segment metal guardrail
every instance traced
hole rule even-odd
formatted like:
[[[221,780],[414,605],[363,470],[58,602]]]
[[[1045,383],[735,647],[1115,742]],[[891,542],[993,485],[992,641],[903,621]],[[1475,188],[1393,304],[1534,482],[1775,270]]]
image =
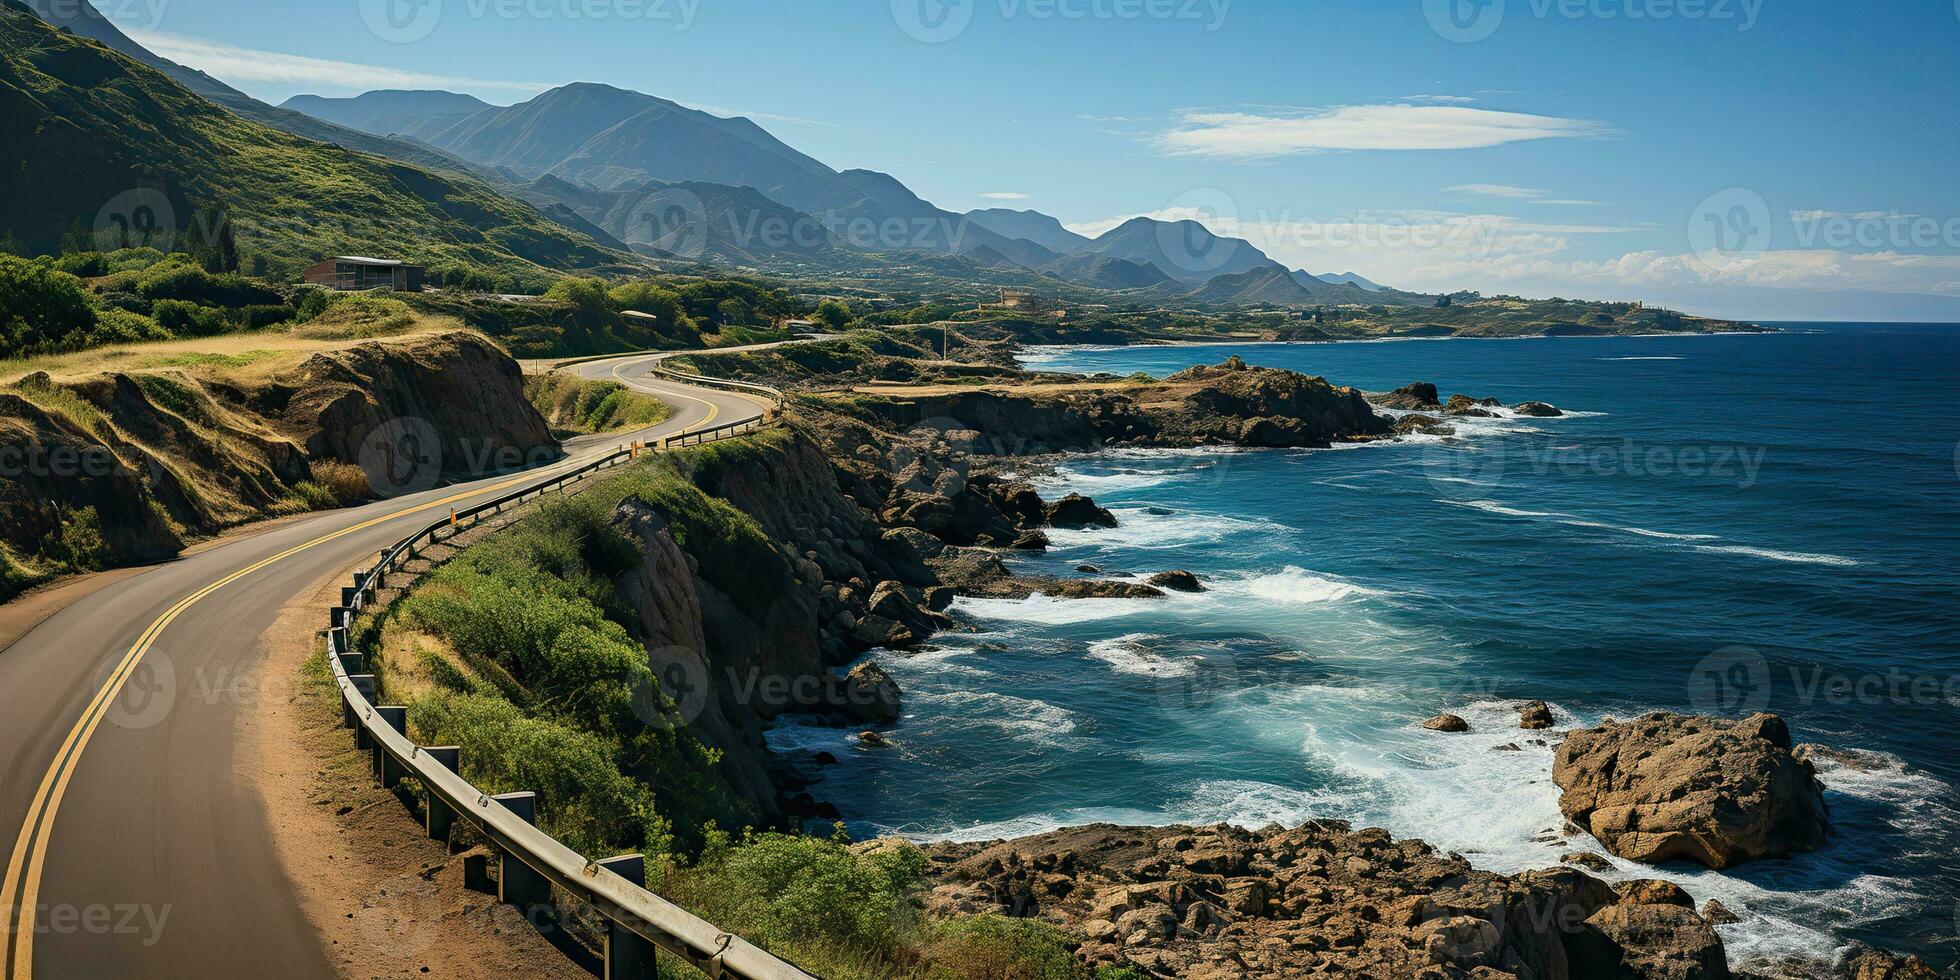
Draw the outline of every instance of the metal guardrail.
[[[537,799],[533,793],[487,794],[461,776],[461,750],[454,746],[419,746],[406,736],[406,706],[377,704],[377,683],[367,655],[352,648],[348,634],[355,615],[372,604],[389,576],[420,555],[420,549],[453,538],[482,520],[636,458],[645,449],[636,444],[431,524],[382,553],[374,567],[356,573],[339,606],[332,608],[327,636],[330,671],[343,701],[343,723],[354,730],[357,747],[372,750],[374,775],[385,788],[406,777],[418,780],[426,790],[425,821],[429,837],[446,840],[456,819],[466,820],[494,845],[500,862],[499,900],[527,907],[549,905],[554,886],[586,903],[606,920],[605,978],[654,977],[654,949],[664,950],[714,978],[734,977],[746,980],[814,980],[811,975],[645,889],[643,857],[635,854],[595,861],[581,855],[535,826]],[[767,425],[777,413],[773,408],[762,417],[669,438],[666,445],[708,442]],[[780,393],[762,386],[728,382],[769,395],[779,409]],[[689,383],[716,381],[683,376]]]

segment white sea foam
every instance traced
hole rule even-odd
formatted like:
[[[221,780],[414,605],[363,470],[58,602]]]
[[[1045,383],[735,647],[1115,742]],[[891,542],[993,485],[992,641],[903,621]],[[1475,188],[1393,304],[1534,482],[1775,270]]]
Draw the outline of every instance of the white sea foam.
[[[1134,615],[1151,610],[1161,600],[1117,598],[1095,599],[1076,599],[1034,594],[1025,599],[960,598],[953,606],[954,610],[979,618],[1048,625],[1061,625],[1110,619]]]
[[[1297,566],[1288,566],[1279,572],[1240,579],[1224,578],[1210,584],[1210,588],[1219,593],[1247,595],[1267,602],[1294,604],[1324,603],[1359,596],[1378,596],[1384,593],[1337,577],[1312,572]]]
[[[1696,550],[1710,553],[1733,554],[1784,562],[1845,567],[1859,565],[1857,560],[1842,556],[1820,553],[1802,553],[1739,545],[1697,545]]]
[[[1720,535],[1679,533],[1599,522],[1567,513],[1534,511],[1511,507],[1489,500],[1472,500],[1464,501],[1435,497],[1435,502],[1507,516],[1551,520],[1561,524],[1616,532],[1642,537],[1683,543],[1700,552],[1744,556],[1784,562],[1846,567],[1859,565],[1857,560],[1832,554],[1792,552],[1737,544],[1718,544],[1696,543],[1720,541]]]
[[[919,710],[928,711],[940,719],[957,719],[961,724],[991,727],[1014,739],[1050,746],[1058,745],[1077,730],[1078,720],[1072,712],[1046,702],[987,691],[961,689],[948,691],[920,691],[909,695]]]
[[[1233,534],[1281,535],[1291,530],[1284,525],[1267,520],[1238,518],[1192,511],[1179,511],[1168,514],[1152,514],[1149,507],[1140,505],[1109,508],[1119,523],[1115,528],[1092,527],[1077,529],[1050,528],[1047,532],[1053,547],[1060,548],[1094,546],[1103,548],[1149,550],[1173,548],[1194,543],[1210,541]]]
[[[1163,637],[1153,634],[1138,633],[1090,643],[1087,651],[1089,656],[1107,664],[1114,670],[1120,673],[1157,677],[1182,677],[1192,675],[1197,664],[1191,659],[1174,660],[1152,651],[1144,645],[1149,641],[1161,641]]]

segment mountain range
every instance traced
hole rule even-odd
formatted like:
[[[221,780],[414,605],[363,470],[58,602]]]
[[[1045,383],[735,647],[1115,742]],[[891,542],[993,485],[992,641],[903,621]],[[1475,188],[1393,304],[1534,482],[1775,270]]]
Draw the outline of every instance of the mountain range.
[[[831,267],[869,270],[917,262],[937,273],[1038,288],[1045,282],[1106,291],[1149,302],[1189,301],[1224,306],[1414,305],[1434,298],[1385,289],[1351,273],[1326,277],[1287,269],[1244,240],[1215,235],[1198,222],[1134,218],[1091,239],[1038,211],[991,208],[956,214],[925,201],[889,173],[834,169],[779,140],[749,119],[718,116],[650,95],[594,83],[568,84],[509,107],[442,90],[378,90],[348,99],[301,95],[276,108],[140,46],[85,2],[0,0],[11,19],[49,24],[108,49],[66,49],[60,57],[97,63],[89,77],[79,79],[40,62],[0,79],[0,97],[18,104],[13,119],[72,130],[77,144],[92,146],[90,165],[44,176],[57,192],[18,196],[0,207],[0,229],[35,247],[48,248],[77,215],[90,216],[119,189],[159,186],[180,210],[257,211],[262,221],[321,211],[315,223],[263,243],[257,250],[284,265],[334,250],[376,251],[561,268],[600,268],[623,260],[627,249],[655,259],[741,266],[764,272]],[[151,140],[148,160],[101,110],[118,104]],[[7,53],[15,61],[56,44],[21,23],[8,26],[24,40]],[[256,140],[291,148],[276,154],[245,152]]]
[[[377,91],[344,100],[299,95],[281,106],[378,137],[410,139],[505,178],[512,193],[543,208],[566,208],[607,235],[654,255],[769,267],[776,260],[842,259],[853,253],[925,252],[954,255],[981,269],[1018,271],[1081,286],[1117,291],[1150,290],[1160,300],[1190,293],[1208,302],[1291,306],[1420,302],[1428,299],[1385,289],[1351,274],[1323,277],[1287,270],[1246,240],[1216,236],[1199,222],[1134,218],[1092,240],[1039,211],[993,208],[955,214],[928,203],[890,174],[867,170],[834,170],[741,117],[725,118],[661,98],[596,83],[573,83],[512,106],[496,107],[450,92]],[[1235,302],[1231,283],[1251,287]],[[1203,289],[1220,277],[1228,284]]]
[[[457,261],[514,273],[615,267],[632,260],[461,171],[424,167],[387,155],[359,151],[262,124],[186,85],[185,78],[207,91],[222,84],[181,67],[167,72],[87,5],[55,3],[56,11],[77,11],[69,29],[58,29],[16,0],[0,0],[0,174],[0,236],[11,236],[32,251],[58,251],[71,228],[159,221],[158,235],[224,216],[231,224],[241,252],[287,272],[336,252],[385,250],[427,262]],[[265,105],[275,117],[294,116],[307,128],[326,124]]]

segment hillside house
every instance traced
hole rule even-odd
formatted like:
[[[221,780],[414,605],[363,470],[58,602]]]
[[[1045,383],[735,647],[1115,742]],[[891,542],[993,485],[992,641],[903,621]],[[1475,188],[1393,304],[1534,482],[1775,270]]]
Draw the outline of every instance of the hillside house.
[[[421,292],[426,268],[397,260],[351,256],[335,256],[302,271],[302,277],[305,282],[348,291],[379,289],[407,292]]]

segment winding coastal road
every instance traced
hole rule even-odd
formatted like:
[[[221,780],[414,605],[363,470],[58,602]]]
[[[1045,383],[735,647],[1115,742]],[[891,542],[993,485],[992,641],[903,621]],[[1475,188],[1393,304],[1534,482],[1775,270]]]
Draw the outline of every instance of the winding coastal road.
[[[0,846],[6,874],[0,885],[6,944],[0,975],[9,978],[231,977],[294,980],[337,975],[276,856],[264,803],[239,773],[236,738],[245,703],[223,693],[260,674],[260,639],[292,600],[318,583],[324,571],[355,566],[443,514],[549,476],[638,439],[652,439],[763,417],[769,403],[761,397],[678,383],[650,374],[664,355],[637,354],[567,367],[582,376],[616,380],[669,402],[677,413],[658,427],[570,440],[565,458],[539,469],[463,483],[275,524],[127,577],[72,602],[0,650]]]

